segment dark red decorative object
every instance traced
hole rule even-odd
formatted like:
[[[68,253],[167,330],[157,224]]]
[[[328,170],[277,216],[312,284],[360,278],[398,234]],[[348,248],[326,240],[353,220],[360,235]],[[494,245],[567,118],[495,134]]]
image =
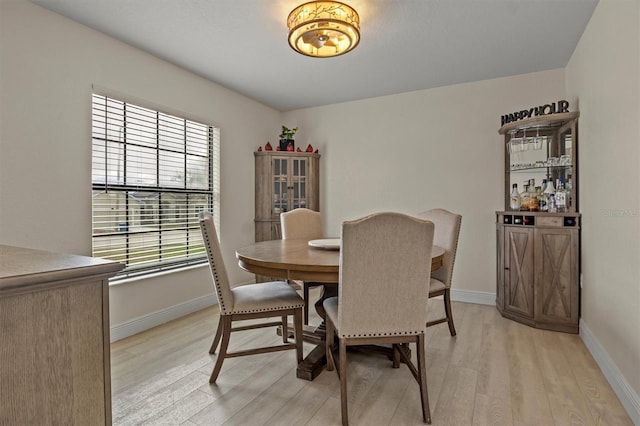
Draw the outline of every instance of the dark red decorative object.
[[[276,151],[281,151],[281,150],[280,146],[277,146],[276,149]]]
[[[261,145],[258,149],[258,152],[262,152],[262,148]]]
[[[299,146],[296,150],[296,152],[302,152],[302,151]]]
[[[319,153],[319,150],[317,149],[313,152],[317,154]]]
[[[271,142],[267,142],[267,144],[265,146],[265,151],[272,151],[273,149],[270,143]]]
[[[313,152],[313,148],[311,144],[310,143],[306,149],[306,152],[311,153]]]

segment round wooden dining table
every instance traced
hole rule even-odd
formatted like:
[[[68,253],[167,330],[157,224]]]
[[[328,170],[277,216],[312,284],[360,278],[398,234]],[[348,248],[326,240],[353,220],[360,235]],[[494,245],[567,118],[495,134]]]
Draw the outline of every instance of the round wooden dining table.
[[[322,305],[324,299],[338,295],[340,253],[339,248],[339,239],[325,239],[329,243],[324,249],[321,244],[312,244],[306,240],[273,240],[260,242],[238,249],[236,255],[240,268],[258,275],[277,278],[285,280],[297,280],[322,284],[324,288],[322,296],[314,305],[321,318],[325,318],[324,309]],[[322,371],[326,362],[324,342],[324,322],[316,327],[304,326],[304,340],[317,344],[316,348],[311,351],[298,366],[296,374],[299,379],[312,380]],[[439,269],[442,265],[445,252],[444,248],[434,245],[432,249],[431,272]],[[322,242],[320,239],[312,242]]]
[[[339,252],[332,244],[329,249],[311,246],[307,240],[273,240],[260,242],[238,249],[236,253],[239,265],[242,269],[256,274],[290,280],[297,280],[330,284],[336,284],[339,280]],[[432,247],[431,271],[435,271],[442,266],[445,250],[437,245]],[[326,239],[331,242],[336,239]]]

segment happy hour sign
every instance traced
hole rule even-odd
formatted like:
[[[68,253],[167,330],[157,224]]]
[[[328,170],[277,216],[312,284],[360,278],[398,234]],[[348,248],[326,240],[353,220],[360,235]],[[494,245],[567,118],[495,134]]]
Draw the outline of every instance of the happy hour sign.
[[[559,101],[511,113],[507,114],[501,116],[501,126],[506,124],[535,116],[542,116],[551,114],[569,112],[569,102],[565,100],[559,100]]]

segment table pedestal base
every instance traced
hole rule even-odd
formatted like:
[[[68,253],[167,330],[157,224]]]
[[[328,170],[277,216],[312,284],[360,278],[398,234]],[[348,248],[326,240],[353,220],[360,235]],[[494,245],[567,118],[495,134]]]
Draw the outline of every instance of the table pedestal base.
[[[326,365],[325,338],[324,321],[321,326],[316,327],[310,326],[303,326],[303,341],[316,345],[310,353],[306,355],[302,362],[298,366],[296,372],[296,377],[302,379],[312,381],[320,374]],[[294,333],[293,326],[289,324],[288,331],[288,337],[294,338]],[[278,328],[278,335],[281,335],[282,331],[281,328]]]
[[[315,347],[303,360],[298,366],[296,372],[296,377],[300,379],[311,381],[320,374],[326,365],[326,354],[324,344],[320,344]]]
[[[298,366],[296,372],[296,377],[300,379],[311,381],[315,379],[322,371],[326,365],[326,350],[325,346],[326,328],[325,321],[323,320],[319,326],[311,326],[307,325],[303,326],[303,341],[317,345],[303,360]],[[350,346],[349,350],[361,351],[383,355],[393,361],[393,349],[389,346],[365,345],[361,346]],[[321,317],[325,319],[326,314],[322,303],[327,298],[337,296],[337,286],[333,284],[329,285],[324,285],[324,290],[321,297],[315,304],[316,310]],[[293,328],[290,324],[287,331],[289,336],[293,338],[294,334]],[[410,350],[406,346],[401,348],[410,358]],[[278,327],[278,334],[281,335],[282,330]]]

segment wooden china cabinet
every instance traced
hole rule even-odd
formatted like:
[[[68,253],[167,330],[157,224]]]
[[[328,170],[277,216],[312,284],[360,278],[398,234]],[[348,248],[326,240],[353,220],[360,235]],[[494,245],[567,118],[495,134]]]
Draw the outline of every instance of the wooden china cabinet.
[[[280,224],[280,214],[297,208],[307,208],[312,210],[319,211],[319,164],[320,154],[303,152],[261,151],[255,153],[255,240],[257,242],[281,238]]]
[[[580,307],[580,233],[581,217],[578,211],[578,166],[577,162],[578,136],[577,127],[579,112],[563,112],[524,119],[503,125],[498,132],[504,135],[505,148],[505,183],[504,190],[505,210],[496,212],[497,248],[497,290],[496,305],[502,316],[537,328],[578,334]],[[527,210],[517,208],[517,202],[510,203],[514,183],[523,191],[522,185],[533,182],[533,188],[542,185],[543,180],[552,181],[556,190],[560,181],[565,186],[566,208],[557,212],[543,201],[550,200],[549,196],[537,197],[543,200],[534,208],[532,202]]]

